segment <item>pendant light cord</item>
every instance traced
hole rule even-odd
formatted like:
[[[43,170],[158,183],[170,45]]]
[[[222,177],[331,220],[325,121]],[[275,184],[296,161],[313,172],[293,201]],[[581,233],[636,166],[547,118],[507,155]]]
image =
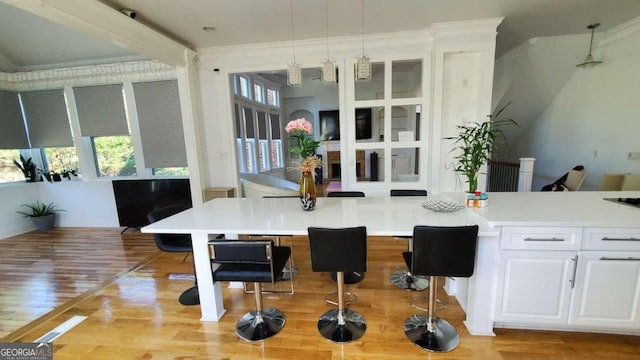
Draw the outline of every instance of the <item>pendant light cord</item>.
[[[326,45],[327,57],[327,61],[330,61],[329,52],[329,40],[328,36],[329,32],[329,26],[328,21],[329,13],[328,0],[325,0],[326,20]]]
[[[364,58],[364,34],[365,30],[364,19],[364,0],[361,0],[361,15],[362,33],[362,55]]]
[[[293,56],[294,64],[296,63],[295,46],[295,40],[294,21],[293,2],[293,0],[290,1],[291,17],[291,24],[292,36],[292,40]]]
[[[589,55],[591,55],[592,51],[592,46],[594,34],[595,27],[597,27],[596,25],[592,25],[591,28],[591,35],[589,49]]]

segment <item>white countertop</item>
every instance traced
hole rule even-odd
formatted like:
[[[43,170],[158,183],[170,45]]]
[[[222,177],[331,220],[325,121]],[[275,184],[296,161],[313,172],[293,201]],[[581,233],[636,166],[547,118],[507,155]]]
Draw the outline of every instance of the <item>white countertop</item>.
[[[630,226],[640,227],[640,207],[636,208],[603,200],[603,198],[636,198],[640,197],[640,191],[621,192],[617,191],[609,192],[586,191],[582,192],[537,192],[489,193],[488,207],[474,210],[493,226],[580,226],[611,227]]]
[[[220,233],[282,235],[307,235],[307,227],[341,227],[366,226],[369,235],[384,236],[411,236],[414,225],[453,226],[479,224],[481,236],[494,236],[499,233],[472,209],[466,209],[453,213],[438,213],[424,209],[421,205],[427,197],[369,197],[365,198],[319,198],[314,211],[302,211],[298,198],[221,198],[212,200],[197,208],[193,208],[143,228],[142,232],[175,233],[200,233],[215,234]]]

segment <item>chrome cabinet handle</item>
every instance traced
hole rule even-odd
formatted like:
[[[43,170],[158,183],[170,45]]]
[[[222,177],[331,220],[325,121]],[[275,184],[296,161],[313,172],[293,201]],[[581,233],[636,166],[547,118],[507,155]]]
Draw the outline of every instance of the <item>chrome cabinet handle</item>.
[[[571,289],[573,289],[575,285],[575,281],[576,277],[578,260],[578,255],[575,255],[572,259],[573,263],[574,262],[572,278],[568,281],[571,283]]]
[[[550,238],[532,238],[528,237],[523,239],[525,240],[523,241],[536,241],[541,242],[550,241],[561,242],[566,240],[562,238],[554,238],[556,237]]]
[[[635,258],[631,257],[625,258],[619,258],[605,257],[601,257],[600,260],[605,261],[640,261],[640,258]]]
[[[600,240],[605,241],[640,241],[640,238],[628,237],[630,238],[614,238],[604,237]]]

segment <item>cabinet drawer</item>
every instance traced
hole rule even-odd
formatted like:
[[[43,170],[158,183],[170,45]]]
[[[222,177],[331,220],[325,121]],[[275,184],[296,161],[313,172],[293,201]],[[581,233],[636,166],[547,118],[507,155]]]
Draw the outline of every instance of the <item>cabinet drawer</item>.
[[[636,251],[640,251],[640,228],[585,228],[584,233],[584,239],[582,245],[582,250],[591,250]]]
[[[579,250],[582,236],[582,228],[576,227],[503,227],[501,237],[501,249],[528,250]]]

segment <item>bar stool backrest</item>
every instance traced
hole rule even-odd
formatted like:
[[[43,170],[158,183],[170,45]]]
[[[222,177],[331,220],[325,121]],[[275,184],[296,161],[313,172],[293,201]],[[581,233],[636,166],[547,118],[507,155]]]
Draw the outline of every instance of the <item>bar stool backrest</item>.
[[[312,270],[315,272],[365,272],[367,259],[367,242],[366,227],[340,228],[321,228],[309,227],[308,231],[310,243],[311,260]]]
[[[409,189],[394,189],[390,190],[390,197],[403,196],[427,196],[427,190]]]
[[[222,264],[219,268],[214,271],[214,280],[219,281],[271,282],[275,281],[282,270],[290,254],[290,249],[286,247],[274,247],[272,240],[261,241],[217,240],[210,242],[211,247],[212,263]]]
[[[191,252],[192,248],[191,235],[187,234],[162,234],[156,233],[154,235],[154,239],[158,248],[163,251],[168,252]],[[147,214],[147,219],[149,223],[153,223],[188,209],[191,207],[184,204],[175,204],[156,209]]]
[[[413,234],[412,267],[412,274],[426,276],[438,276],[469,277],[473,275],[475,262],[477,242],[478,226],[447,227],[415,226]]]
[[[365,193],[360,191],[333,191],[335,192],[331,192],[327,193],[327,197],[365,197]]]

